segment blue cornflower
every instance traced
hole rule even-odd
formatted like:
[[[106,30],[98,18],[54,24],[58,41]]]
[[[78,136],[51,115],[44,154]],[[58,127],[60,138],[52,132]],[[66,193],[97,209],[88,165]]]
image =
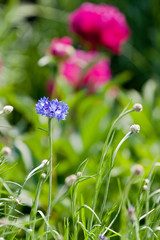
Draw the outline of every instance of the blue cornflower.
[[[38,115],[39,114],[44,115],[50,118],[55,118],[55,116],[58,120],[58,122],[61,118],[61,120],[65,120],[66,114],[68,113],[68,109],[69,109],[68,105],[57,100],[57,99],[50,101],[45,97],[44,97],[40,99],[36,105],[36,110]]]

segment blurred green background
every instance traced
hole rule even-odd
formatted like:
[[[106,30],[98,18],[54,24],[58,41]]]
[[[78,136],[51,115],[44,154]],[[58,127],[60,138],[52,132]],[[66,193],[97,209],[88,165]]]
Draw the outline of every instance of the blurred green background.
[[[143,105],[144,109],[142,113],[132,113],[124,118],[118,126],[118,130],[111,151],[115,148],[121,139],[127,132],[131,124],[136,123],[141,126],[140,134],[131,138],[123,145],[118,154],[112,176],[111,192],[108,205],[112,205],[117,195],[117,178],[122,179],[122,186],[125,186],[132,165],[137,162],[145,167],[145,173],[146,177],[153,162],[160,152],[160,82],[159,78],[160,70],[160,28],[159,0],[147,0],[99,1],[89,1],[99,3],[105,3],[117,6],[125,15],[131,30],[131,37],[125,45],[123,54],[119,56],[110,54],[113,78],[110,83],[95,94],[87,95],[85,89],[74,92],[59,76],[58,93],[59,98],[67,103],[70,108],[66,121],[59,122],[54,120],[53,144],[54,160],[54,165],[58,164],[54,178],[54,182],[56,189],[55,195],[63,184],[65,177],[76,172],[80,164],[86,159],[88,160],[84,175],[95,175],[104,142],[111,123],[129,103],[131,108],[134,103],[139,102]],[[46,84],[49,79],[55,79],[55,68],[53,63],[40,68],[38,61],[44,56],[53,37],[71,36],[75,47],[82,49],[78,39],[69,29],[66,19],[68,14],[85,1],[57,0],[22,1],[15,0],[5,1],[0,1],[0,55],[3,65],[0,75],[0,104],[1,108],[6,104],[14,105],[14,112],[9,116],[0,118],[1,146],[10,146],[13,151],[6,166],[9,171],[3,173],[4,178],[21,183],[30,170],[40,164],[41,160],[48,158],[48,138],[46,133],[38,128],[47,128],[47,120],[43,117],[37,115],[35,111],[35,104],[40,97],[47,96]],[[91,179],[81,184],[81,192],[86,192],[85,201],[91,203],[88,194],[92,196],[95,180]],[[34,190],[37,183],[36,175],[26,187],[23,200],[27,199],[27,195],[34,197]],[[71,214],[66,211],[67,200],[56,205],[58,219]],[[42,207],[46,210],[47,202],[42,193]],[[154,188],[156,188],[160,174],[157,169]],[[114,87],[118,87],[118,94],[114,95]],[[137,193],[133,191],[132,199],[134,204],[134,198]],[[44,194],[48,188],[44,188]]]

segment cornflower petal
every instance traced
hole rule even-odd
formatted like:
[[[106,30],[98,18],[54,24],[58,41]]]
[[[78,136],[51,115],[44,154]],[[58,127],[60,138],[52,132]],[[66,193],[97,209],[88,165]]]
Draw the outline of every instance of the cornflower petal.
[[[56,99],[49,101],[48,98],[44,97],[40,99],[36,105],[36,110],[38,115],[39,114],[44,115],[50,118],[57,118],[59,122],[59,120],[65,120],[65,118],[69,108],[67,104],[61,102]]]

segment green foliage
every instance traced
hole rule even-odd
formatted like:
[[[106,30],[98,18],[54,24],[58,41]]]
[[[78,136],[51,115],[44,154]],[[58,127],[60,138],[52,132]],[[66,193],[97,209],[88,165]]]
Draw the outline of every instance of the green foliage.
[[[154,7],[151,1],[141,1],[139,8],[139,2],[121,1],[102,1],[117,6],[126,14],[132,30],[132,35],[129,43],[125,46],[123,56],[111,56],[113,75],[113,79],[105,86],[93,94],[89,94],[86,89],[74,91],[57,72],[54,60],[43,66],[38,66],[38,61],[45,55],[52,38],[72,34],[68,31],[67,20],[67,14],[80,5],[81,1],[56,0],[58,1],[40,0],[35,4],[29,4],[11,1],[1,1],[0,8],[0,17],[4,20],[0,22],[0,53],[3,64],[2,72],[0,74],[0,109],[9,104],[14,106],[14,111],[9,115],[0,115],[0,149],[8,145],[12,150],[11,154],[6,156],[1,151],[0,160],[0,236],[6,240],[17,239],[46,239],[51,239],[78,240],[98,239],[100,234],[104,234],[107,238],[124,240],[145,239],[160,239],[160,209],[159,205],[160,197],[159,181],[160,173],[159,167],[160,123],[160,85],[158,81],[159,38],[157,30],[159,19],[156,0]],[[39,199],[35,199],[36,188],[40,178],[40,174],[48,170],[40,168],[42,160],[49,158],[48,122],[45,117],[37,115],[35,111],[35,104],[40,97],[47,96],[46,83],[48,79],[54,79],[57,91],[52,97],[66,102],[70,108],[66,121],[53,120],[53,178],[51,213],[49,222],[46,216],[48,204],[48,193],[49,185],[47,177],[40,186],[38,195]],[[120,141],[130,130],[130,126],[135,123],[141,126],[140,134],[131,136],[119,149],[113,162],[113,155]],[[143,105],[143,111],[139,113],[133,111],[128,114],[120,115],[123,109],[132,109],[133,104],[138,102]],[[83,173],[72,186],[68,186],[65,182],[66,177],[73,174],[77,175],[77,171]],[[144,168],[143,174],[136,176],[130,170],[134,164],[141,164]],[[132,216],[128,216],[128,209],[131,205],[135,207],[135,211]],[[75,46],[79,46],[79,40],[73,36]],[[35,233],[31,232],[29,228],[35,228]]]

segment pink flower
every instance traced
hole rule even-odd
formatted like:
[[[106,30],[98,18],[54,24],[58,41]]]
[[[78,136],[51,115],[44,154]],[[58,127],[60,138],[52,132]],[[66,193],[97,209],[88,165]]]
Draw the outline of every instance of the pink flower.
[[[78,88],[86,86],[88,86],[89,90],[92,92],[103,85],[111,79],[111,76],[110,63],[108,59],[102,59],[97,62],[96,61],[96,57],[98,57],[98,53],[94,51],[85,52],[85,51],[80,50],[76,50],[75,53],[62,63],[61,69],[61,73],[66,79],[73,87]],[[91,65],[90,69],[89,65]]]
[[[49,48],[49,52],[53,55],[60,58],[64,58],[70,56],[74,51],[74,49],[72,45],[72,40],[68,37],[64,37],[60,39],[56,38],[53,38],[51,44]]]
[[[84,79],[84,85],[88,85],[91,92],[92,92],[99,88],[108,82],[112,77],[110,67],[110,63],[109,59],[102,59],[100,60],[88,70]]]
[[[116,7],[104,4],[96,5],[98,4],[88,3],[86,2],[80,6],[77,10],[70,14],[69,19],[70,24],[73,31],[82,37],[82,39],[91,43],[92,47],[96,47],[101,45],[104,46],[114,53],[117,54],[120,54],[122,45],[127,41],[130,34],[130,31],[124,15],[119,11]]]

